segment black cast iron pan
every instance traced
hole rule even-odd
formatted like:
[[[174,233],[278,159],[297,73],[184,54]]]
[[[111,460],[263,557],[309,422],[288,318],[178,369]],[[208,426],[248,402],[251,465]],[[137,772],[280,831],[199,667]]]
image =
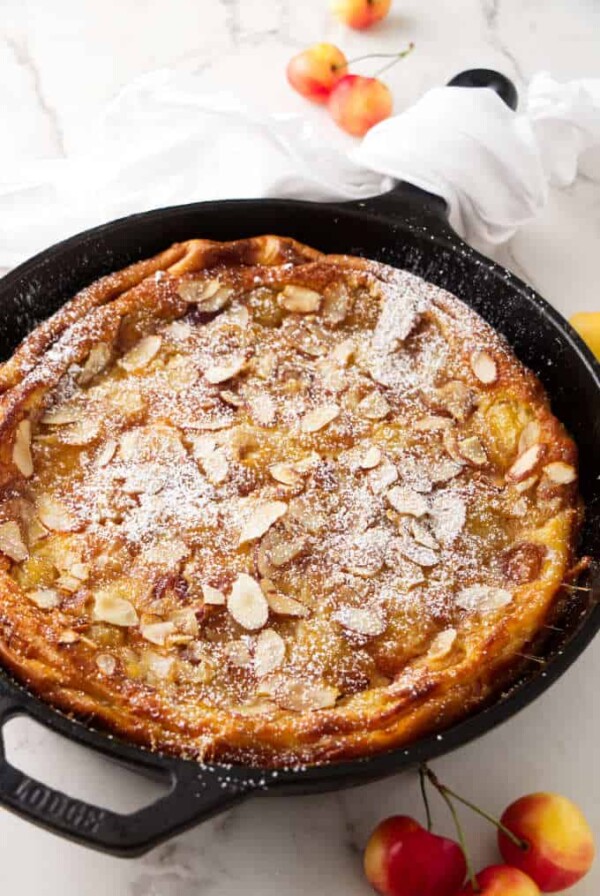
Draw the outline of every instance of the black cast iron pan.
[[[536,293],[504,269],[469,248],[449,229],[443,200],[403,182],[387,194],[367,201],[327,204],[282,200],[231,201],[193,204],[136,215],[87,231],[41,253],[0,280],[0,354],[7,358],[33,325],[51,314],[79,289],[105,274],[160,251],[172,243],[195,237],[229,240],[268,232],[290,236],[324,251],[367,256],[410,271],[457,294],[507,337],[520,359],[540,377],[552,399],[554,410],[576,439],[580,450],[581,488],[588,509],[580,551],[600,559],[600,367],[569,325]],[[24,713],[64,735],[134,769],[170,782],[170,792],[156,803],[126,816],[76,800],[27,776],[8,763],[0,749],[0,804],[24,817],[70,839],[123,857],[140,854],[162,841],[254,794],[303,794],[367,783],[447,752],[490,730],[531,702],[567,669],[600,628],[600,574],[597,568],[587,576],[588,591],[576,591],[561,619],[561,628],[543,646],[544,663],[524,672],[514,686],[495,702],[437,736],[426,737],[410,746],[368,759],[325,766],[283,770],[278,773],[251,767],[200,766],[193,762],[158,755],[126,743],[64,715],[37,699],[0,669],[0,728],[11,717]],[[517,103],[514,85],[495,72],[479,70],[460,74],[451,84],[473,88],[492,87],[513,109]]]

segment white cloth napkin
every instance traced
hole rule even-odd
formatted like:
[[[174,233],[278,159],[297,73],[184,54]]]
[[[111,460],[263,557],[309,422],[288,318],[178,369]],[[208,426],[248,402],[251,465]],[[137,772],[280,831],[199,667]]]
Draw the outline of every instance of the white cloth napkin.
[[[327,145],[313,124],[297,115],[266,115],[209,81],[206,76],[163,70],[136,79],[111,103],[83,153],[64,159],[4,162],[0,175],[0,267],[10,267],[61,238],[114,218],[157,207],[209,199],[278,196],[315,200],[364,198],[386,191],[400,178],[442,196],[448,201],[451,223],[461,235],[480,246],[501,242],[540,211],[547,199],[549,184],[569,185],[579,168],[600,181],[600,78],[559,83],[544,72],[532,78],[521,114],[515,114],[491,90],[451,87],[433,88],[411,107],[372,129],[350,154]]]

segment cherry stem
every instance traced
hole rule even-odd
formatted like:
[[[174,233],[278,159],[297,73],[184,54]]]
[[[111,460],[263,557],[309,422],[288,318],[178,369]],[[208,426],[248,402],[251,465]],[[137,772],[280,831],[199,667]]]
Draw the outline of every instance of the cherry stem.
[[[428,796],[426,789],[426,773],[425,768],[421,765],[419,768],[420,784],[421,792],[426,814],[427,826],[428,833],[432,831],[432,819]]]
[[[463,829],[455,807],[446,789],[442,786],[435,785],[439,793],[446,803],[451,813],[458,836],[460,846],[464,856],[467,868],[467,875],[474,893],[480,893],[480,888],[476,878],[472,862],[467,847]],[[427,768],[427,773],[429,777],[429,771]]]
[[[528,843],[517,836],[498,819],[476,805],[441,783],[433,771],[425,765],[425,771],[426,775],[442,796],[445,794],[455,799],[474,812],[482,817],[502,832],[511,842],[524,851],[528,849]]]
[[[410,54],[414,48],[415,44],[411,41],[406,49],[398,53],[384,53],[366,54],[347,61],[347,67],[361,61],[378,58],[391,59],[391,62],[385,65],[375,73],[374,77],[378,77],[378,75],[382,73]]]

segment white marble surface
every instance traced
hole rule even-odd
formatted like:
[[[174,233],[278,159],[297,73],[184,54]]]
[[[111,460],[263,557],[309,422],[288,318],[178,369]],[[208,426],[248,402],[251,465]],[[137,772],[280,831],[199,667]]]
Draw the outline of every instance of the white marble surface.
[[[392,49],[412,38],[418,47],[411,61],[392,70],[387,77],[399,107],[465,67],[499,67],[521,85],[538,69],[548,69],[557,77],[600,76],[600,6],[593,0],[396,0],[393,18],[365,35],[352,34],[330,20],[326,0],[54,0],[0,0],[0,161],[5,167],[16,157],[60,156],[83,145],[94,117],[120,86],[138,73],[167,65],[212,69],[225,83],[232,83],[272,109],[301,109],[318,118],[336,140],[343,142],[321,110],[310,108],[288,90],[282,73],[291,52],[320,38],[340,43],[350,56],[373,50]],[[361,877],[358,854],[371,826],[389,812],[420,813],[416,776],[407,774],[357,790],[317,797],[253,800],[135,861],[116,860],[66,843],[8,814],[0,813],[0,841],[3,845],[0,881],[5,891],[35,896],[80,892],[92,896],[110,892],[135,896],[217,896],[320,893],[357,895],[370,892]],[[513,797],[537,789],[554,789],[570,795],[582,805],[600,838],[600,782],[597,753],[600,724],[596,684],[600,669],[600,650],[595,643],[568,674],[534,705],[508,724],[435,764],[442,778],[497,812]],[[546,210],[496,255],[568,315],[579,309],[600,309],[596,272],[600,243],[600,186],[581,178],[567,190],[553,193]],[[124,811],[156,792],[151,787],[23,721],[15,721],[7,732],[12,759],[49,783]],[[474,854],[480,864],[492,857],[493,834],[468,818]],[[600,864],[574,892],[582,896],[596,894],[600,886]],[[440,830],[450,831],[448,820],[439,808]]]

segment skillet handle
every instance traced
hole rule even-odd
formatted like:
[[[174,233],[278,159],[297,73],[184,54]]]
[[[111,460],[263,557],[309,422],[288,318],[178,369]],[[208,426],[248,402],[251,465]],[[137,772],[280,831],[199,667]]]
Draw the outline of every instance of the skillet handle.
[[[28,776],[10,764],[6,759],[2,728],[10,718],[23,714],[23,706],[11,696],[0,695],[0,804],[27,820],[61,836],[87,846],[122,857],[133,857],[143,854],[166,839],[182,832],[193,825],[223,811],[243,799],[244,794],[219,777],[218,770],[210,771],[192,762],[166,759],[148,752],[146,762],[138,769],[171,784],[171,789],[163,798],[130,814],[120,814],[74,798]]]
[[[426,221],[431,232],[439,232],[447,237],[454,237],[454,233],[447,222],[447,208],[445,200],[439,196],[428,192],[405,181],[400,181],[389,191],[381,195],[357,202],[345,203],[346,208],[351,205],[357,206],[366,211],[395,217],[404,216],[409,223],[412,218],[419,227]],[[470,69],[459,73],[450,80],[447,86],[475,89],[486,88],[493,90],[511,110],[516,110],[518,103],[518,92],[513,82],[506,75],[491,69]]]

